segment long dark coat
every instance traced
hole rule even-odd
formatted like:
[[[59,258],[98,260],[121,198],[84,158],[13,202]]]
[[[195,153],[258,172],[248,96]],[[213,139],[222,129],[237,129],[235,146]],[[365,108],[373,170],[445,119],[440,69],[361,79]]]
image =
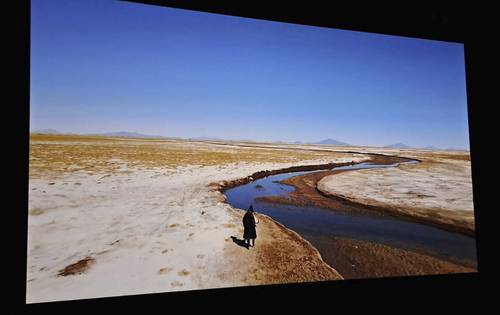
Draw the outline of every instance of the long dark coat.
[[[256,232],[256,228],[255,219],[251,211],[247,211],[244,216],[243,219],[244,231],[243,238],[246,239],[254,239],[257,237]]]

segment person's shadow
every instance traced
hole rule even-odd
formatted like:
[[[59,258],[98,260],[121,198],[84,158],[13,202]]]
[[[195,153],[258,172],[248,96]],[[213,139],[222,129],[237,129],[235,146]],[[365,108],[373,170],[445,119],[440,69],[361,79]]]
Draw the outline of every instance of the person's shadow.
[[[233,241],[233,242],[242,247],[246,247],[244,248],[249,249],[249,244],[245,243],[246,242],[242,239],[240,239],[234,236],[231,236],[231,238]]]

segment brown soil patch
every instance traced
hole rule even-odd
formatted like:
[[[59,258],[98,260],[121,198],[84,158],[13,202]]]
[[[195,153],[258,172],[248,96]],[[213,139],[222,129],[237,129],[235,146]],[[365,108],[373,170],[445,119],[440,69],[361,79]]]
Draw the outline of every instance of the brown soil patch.
[[[29,214],[32,215],[37,216],[43,214],[44,212],[43,210],[38,208],[34,208],[34,209],[29,210]]]
[[[453,160],[466,161],[470,161],[470,154],[468,153],[459,154],[443,153],[432,153],[427,155],[431,158],[446,159]]]
[[[182,287],[184,284],[177,281],[175,281],[171,283],[171,286],[176,287]]]
[[[161,274],[165,274],[171,271],[173,269],[169,267],[165,267],[160,269],[159,269],[158,273]]]
[[[473,266],[467,266],[454,263],[439,259],[426,255],[388,246],[382,244],[356,240],[339,238],[311,237],[307,237],[314,240],[315,246],[322,250],[324,259],[334,265],[337,271],[346,279],[389,277],[456,273],[478,272]]]
[[[85,273],[89,269],[91,265],[95,263],[95,259],[91,257],[87,257],[73,264],[67,266],[63,269],[58,272],[58,276],[64,276],[81,274]]]

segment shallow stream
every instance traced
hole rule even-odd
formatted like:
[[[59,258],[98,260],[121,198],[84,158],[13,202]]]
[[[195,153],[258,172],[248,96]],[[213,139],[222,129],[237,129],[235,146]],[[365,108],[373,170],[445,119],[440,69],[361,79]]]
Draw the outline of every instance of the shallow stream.
[[[279,183],[284,179],[318,171],[302,171],[272,175],[225,191],[228,203],[234,207],[241,209],[248,209],[251,204],[255,211],[267,215],[288,228],[298,233],[313,244],[324,257],[330,257],[321,251],[325,251],[325,240],[331,239],[333,241],[337,237],[373,242],[426,254],[465,265],[476,267],[476,241],[474,237],[448,231],[427,225],[376,213],[344,213],[329,209],[288,205],[258,201],[257,197],[288,194],[294,191],[295,187]],[[350,166],[338,167],[332,170],[346,169],[354,171],[358,169],[390,167],[396,167],[398,164],[382,165],[370,163],[361,163]],[[321,243],[315,244],[320,237]]]

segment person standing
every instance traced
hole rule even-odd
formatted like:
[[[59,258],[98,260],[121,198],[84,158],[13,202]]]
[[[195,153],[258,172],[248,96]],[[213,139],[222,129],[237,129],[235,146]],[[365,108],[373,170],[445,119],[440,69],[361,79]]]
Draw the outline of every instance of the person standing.
[[[243,217],[244,233],[243,237],[246,245],[254,247],[255,245],[255,240],[257,236],[256,233],[256,225],[258,222],[256,224],[255,218],[253,214],[253,207],[251,204],[249,208]]]

